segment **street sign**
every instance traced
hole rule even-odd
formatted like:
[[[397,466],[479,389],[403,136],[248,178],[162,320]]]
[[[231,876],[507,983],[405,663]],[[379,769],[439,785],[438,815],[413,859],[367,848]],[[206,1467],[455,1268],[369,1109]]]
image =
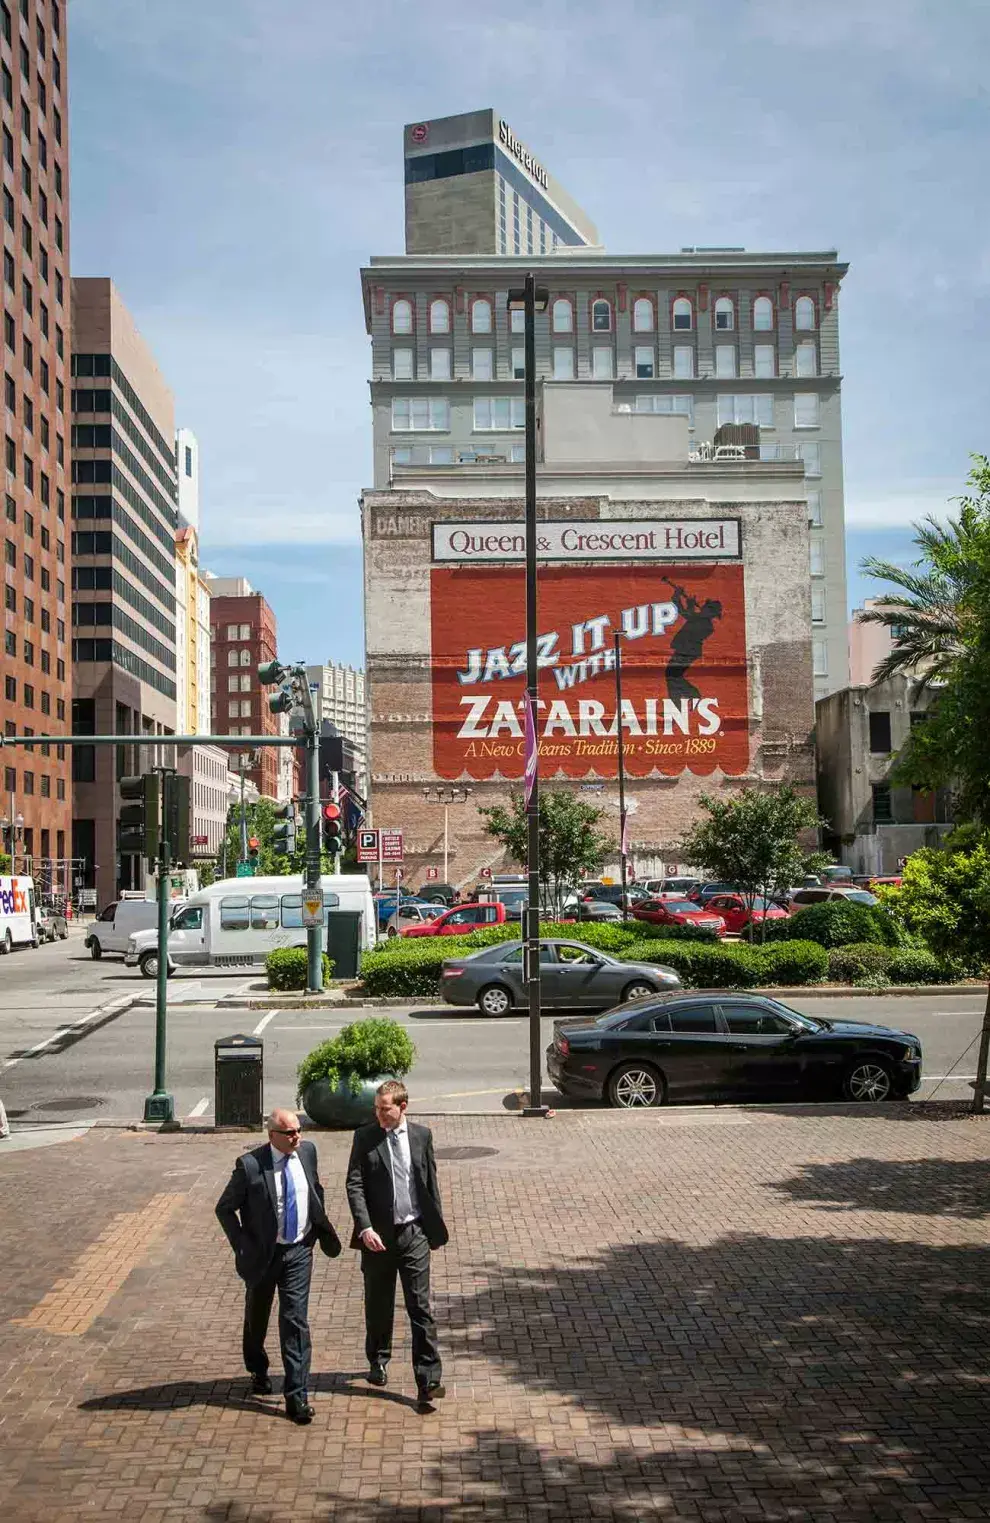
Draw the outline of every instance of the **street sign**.
[[[485,867],[480,870],[480,876],[483,878],[491,879],[492,875],[492,871],[491,867]]]
[[[380,855],[382,862],[393,864],[402,863],[404,859],[403,842],[403,832],[399,830],[381,830],[380,835],[381,839],[380,844],[381,848]]]
[[[427,868],[426,875],[427,880],[437,880],[439,876],[439,867],[432,866]]]
[[[199,846],[204,846],[209,844],[209,836],[204,834],[192,835],[190,839],[192,845]]]
[[[249,862],[239,862],[236,866],[235,876],[239,878],[256,875],[256,865]]]
[[[358,832],[357,849],[357,863],[377,862],[379,858],[379,832],[375,829],[366,829]]]
[[[323,906],[322,892],[317,892],[313,894],[304,893],[302,897],[302,919],[304,928],[318,927],[322,924]]]

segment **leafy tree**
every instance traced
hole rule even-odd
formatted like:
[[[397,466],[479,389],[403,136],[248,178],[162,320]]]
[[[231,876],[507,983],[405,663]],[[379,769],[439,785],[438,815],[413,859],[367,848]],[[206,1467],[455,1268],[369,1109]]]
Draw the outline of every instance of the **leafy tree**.
[[[542,789],[539,798],[540,880],[543,905],[559,913],[566,890],[583,877],[600,871],[606,858],[615,848],[614,839],[599,828],[606,812],[588,803],[569,789]],[[514,861],[524,867],[527,861],[527,817],[523,795],[512,793],[508,806],[498,805],[480,807],[478,812],[484,821],[486,832],[503,846]]]
[[[978,973],[990,960],[990,832],[975,833],[968,829],[952,833],[941,849],[925,848],[912,853],[903,869],[901,886],[882,888],[881,898],[894,917],[940,958],[958,960],[971,972]]]
[[[768,789],[747,788],[728,800],[703,794],[700,803],[707,816],[688,833],[676,851],[682,860],[711,873],[715,878],[734,884],[752,909],[753,900],[782,892],[804,874],[807,854],[799,839],[802,833],[822,825],[814,801],[785,784]]]
[[[297,826],[295,851],[291,857],[275,855],[273,830],[276,823],[276,805],[271,799],[262,798],[246,805],[247,833],[249,838],[256,837],[259,843],[258,875],[275,876],[300,876],[305,870],[305,825],[300,822]],[[239,803],[233,803],[229,809],[224,843],[217,855],[217,876],[234,877],[241,856],[240,813]],[[333,870],[330,856],[321,850],[321,873],[329,873]]]

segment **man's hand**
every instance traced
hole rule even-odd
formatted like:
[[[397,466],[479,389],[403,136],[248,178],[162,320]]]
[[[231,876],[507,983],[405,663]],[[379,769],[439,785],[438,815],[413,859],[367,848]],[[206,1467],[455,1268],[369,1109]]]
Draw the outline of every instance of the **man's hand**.
[[[381,1252],[385,1251],[385,1244],[377,1233],[373,1228],[363,1229],[360,1235],[360,1240],[363,1246],[370,1251],[375,1252]]]

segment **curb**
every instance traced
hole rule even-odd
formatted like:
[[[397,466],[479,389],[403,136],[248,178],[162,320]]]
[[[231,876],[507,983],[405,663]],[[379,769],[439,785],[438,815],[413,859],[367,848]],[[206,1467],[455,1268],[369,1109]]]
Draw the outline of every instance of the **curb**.
[[[689,988],[684,993],[752,993],[774,998],[840,998],[929,997],[950,994],[969,994],[986,997],[986,983],[957,983],[933,985],[888,985],[875,988],[841,984],[828,985],[772,986],[738,990]],[[361,997],[345,996],[335,998],[324,996],[270,995],[265,997],[231,998],[216,1002],[215,1009],[286,1010],[342,1010],[367,1008],[396,1009],[418,1008],[442,1010],[468,1009],[473,1007],[450,1006],[424,995],[420,1001],[414,995],[403,998],[374,996]]]
[[[853,985],[810,985],[791,987],[775,986],[735,992],[748,992],[769,997],[808,998],[825,998],[926,997],[937,996],[949,993],[967,993],[985,997],[988,985],[979,983],[963,984],[957,983],[933,985],[892,985],[866,988]]]

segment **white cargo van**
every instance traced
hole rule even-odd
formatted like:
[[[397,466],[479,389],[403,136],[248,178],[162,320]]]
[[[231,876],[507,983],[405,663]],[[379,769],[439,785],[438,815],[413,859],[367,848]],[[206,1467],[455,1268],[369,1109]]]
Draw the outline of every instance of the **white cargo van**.
[[[169,972],[186,967],[250,968],[263,965],[266,955],[276,948],[306,945],[306,931],[302,923],[302,885],[299,879],[279,876],[226,879],[198,891],[171,915],[169,927]],[[324,936],[328,911],[356,911],[361,915],[360,944],[366,951],[374,949],[376,938],[376,913],[369,879],[364,873],[322,876]],[[125,958],[126,966],[138,966],[147,978],[157,977],[158,962],[157,924],[151,929],[136,931],[130,938]]]
[[[157,904],[140,893],[125,893],[120,899],[107,906],[88,930],[85,944],[94,960],[113,954],[124,955],[127,951],[129,939],[134,932],[157,928]]]

